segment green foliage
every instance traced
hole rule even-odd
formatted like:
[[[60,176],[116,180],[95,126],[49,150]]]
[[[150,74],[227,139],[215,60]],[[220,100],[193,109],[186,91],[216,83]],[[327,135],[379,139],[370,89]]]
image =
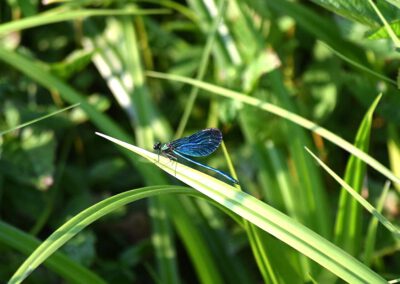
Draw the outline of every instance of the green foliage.
[[[400,277],[399,234],[400,145],[399,48],[399,0],[229,1],[114,1],[81,0],[67,1],[8,0],[0,3],[0,283],[53,283],[57,282],[80,283],[333,283],[340,279],[353,283],[380,283]],[[234,187],[196,169],[148,152],[156,141],[166,142],[207,127],[219,127],[225,136],[222,149],[201,161],[236,176],[241,185]],[[313,158],[335,179],[325,175]],[[95,132],[116,143],[121,147],[99,137]],[[190,187],[174,186],[180,181]]]

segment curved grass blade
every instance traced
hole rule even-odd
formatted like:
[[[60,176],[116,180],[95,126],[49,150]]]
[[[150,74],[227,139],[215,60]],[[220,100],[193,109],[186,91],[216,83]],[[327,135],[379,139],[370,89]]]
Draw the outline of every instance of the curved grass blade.
[[[290,121],[300,126],[310,130],[328,140],[362,160],[373,168],[392,181],[396,183],[400,184],[400,178],[393,174],[388,168],[372,157],[337,135],[313,122],[285,109],[279,107],[270,103],[258,99],[258,98],[247,96],[244,94],[193,79],[177,75],[161,73],[160,72],[148,71],[147,74],[150,77],[165,79],[186,83],[197,86],[202,89],[243,103],[250,105],[274,114]]]
[[[20,283],[23,281],[41,264],[51,255],[64,244],[82,230],[95,221],[109,213],[125,205],[140,199],[158,195],[164,193],[176,194],[178,193],[195,194],[195,192],[185,187],[157,186],[151,186],[153,187],[148,187],[136,189],[124,192],[104,200],[88,208],[72,218],[58,229],[45,240],[25,261],[14,274],[8,283],[11,284]]]
[[[126,141],[130,141],[131,137],[116,123],[104,114],[93,107],[89,104],[84,96],[67,84],[44,69],[41,65],[26,57],[19,54],[0,47],[0,59],[34,80],[41,85],[49,89],[58,91],[62,98],[71,103],[81,102],[80,107],[97,127],[102,130],[113,136]],[[161,184],[163,181],[161,174],[154,171],[145,164],[141,163],[127,151],[121,148],[121,151],[132,164],[135,165],[136,170],[143,176],[146,181],[152,184],[157,183]],[[213,259],[205,250],[202,259],[197,259],[197,263],[202,264],[202,269],[206,266],[205,271],[209,275],[201,275],[198,277],[202,279],[209,278],[214,280],[218,278],[218,272],[215,268],[213,272]],[[190,234],[195,230],[186,227],[186,233],[182,238],[191,238]],[[159,128],[161,124],[154,126]],[[217,274],[212,274],[215,270]]]
[[[60,252],[56,252],[53,256],[46,261],[45,264],[50,269],[57,273],[66,280],[72,283],[79,283],[84,284],[86,283],[103,284],[107,283],[97,275]],[[0,221],[0,242],[24,254],[30,254],[40,245],[40,241],[36,238],[4,222]]]
[[[233,187],[219,180],[179,163],[171,161],[167,158],[158,155],[106,135],[97,132],[96,134],[117,144],[145,158],[159,167],[210,198],[258,227],[312,259],[344,280],[351,283],[387,283],[387,281],[353,257],[342,250],[319,235],[282,213],[252,196],[243,192],[237,190]]]

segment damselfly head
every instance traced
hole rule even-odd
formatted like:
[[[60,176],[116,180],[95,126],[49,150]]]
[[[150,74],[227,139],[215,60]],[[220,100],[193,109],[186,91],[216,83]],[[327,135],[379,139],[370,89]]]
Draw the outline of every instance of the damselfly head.
[[[160,150],[161,148],[161,142],[157,142],[153,145],[153,149],[156,150]]]

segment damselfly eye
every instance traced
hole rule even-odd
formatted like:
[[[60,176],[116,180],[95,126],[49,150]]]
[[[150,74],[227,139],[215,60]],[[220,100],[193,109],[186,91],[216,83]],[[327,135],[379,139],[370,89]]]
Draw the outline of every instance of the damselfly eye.
[[[153,147],[154,150],[160,150],[161,148],[161,142],[156,142]]]

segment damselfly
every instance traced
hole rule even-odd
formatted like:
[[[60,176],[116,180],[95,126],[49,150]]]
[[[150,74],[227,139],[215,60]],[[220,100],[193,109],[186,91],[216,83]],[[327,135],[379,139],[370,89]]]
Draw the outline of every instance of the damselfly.
[[[221,171],[193,160],[187,156],[196,157],[200,157],[207,156],[214,152],[219,146],[222,140],[222,134],[220,130],[215,128],[209,128],[197,132],[190,136],[181,138],[164,144],[158,142],[154,144],[153,149],[158,151],[158,153],[163,155],[173,160],[177,160],[177,156],[197,165],[213,171],[221,175],[230,181],[236,184],[239,182],[229,175]]]

